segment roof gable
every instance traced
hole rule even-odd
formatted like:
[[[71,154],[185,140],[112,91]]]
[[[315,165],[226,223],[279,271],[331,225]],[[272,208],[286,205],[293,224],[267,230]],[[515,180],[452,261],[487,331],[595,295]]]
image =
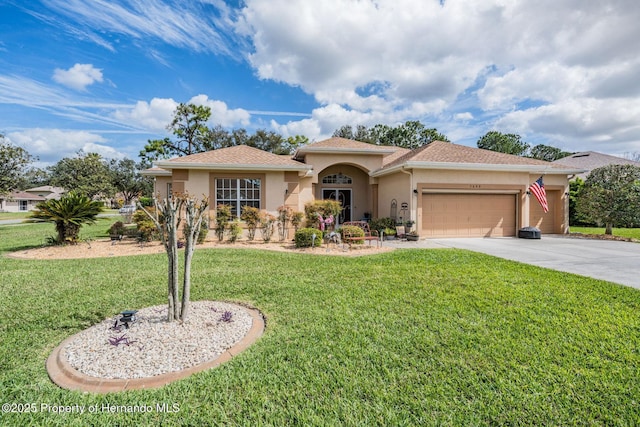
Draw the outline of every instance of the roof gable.
[[[585,152],[575,153],[571,155],[555,161],[553,163],[576,167],[584,168],[590,171],[597,168],[613,164],[617,164],[621,165],[628,164],[640,166],[640,162],[637,162],[627,159],[598,152],[589,151]]]
[[[44,201],[48,200],[44,197],[34,194],[29,193],[24,191],[15,191],[11,193],[10,199],[15,200],[19,200],[40,201]]]
[[[309,167],[288,157],[278,155],[252,147],[245,145],[240,145],[174,158],[169,160],[155,162],[156,166],[165,169],[231,169],[254,169],[307,170]]]
[[[383,167],[379,172],[400,167],[427,168],[441,168],[462,169],[527,170],[552,170],[561,173],[577,173],[577,170],[566,172],[567,168],[565,165],[557,165],[550,162],[507,154],[479,148],[470,147],[442,141],[434,141],[405,154]]]
[[[293,158],[303,158],[306,153],[326,153],[349,154],[380,155],[384,156],[396,153],[399,150],[405,150],[399,147],[378,145],[339,137],[333,137],[328,139],[308,144],[299,148]]]

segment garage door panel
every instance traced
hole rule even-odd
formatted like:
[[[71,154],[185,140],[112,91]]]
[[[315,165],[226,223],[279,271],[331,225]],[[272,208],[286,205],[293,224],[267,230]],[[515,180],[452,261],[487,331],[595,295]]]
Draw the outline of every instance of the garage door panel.
[[[423,199],[423,229],[426,237],[465,237],[514,236],[516,231],[516,202],[515,195],[509,194],[424,194]]]

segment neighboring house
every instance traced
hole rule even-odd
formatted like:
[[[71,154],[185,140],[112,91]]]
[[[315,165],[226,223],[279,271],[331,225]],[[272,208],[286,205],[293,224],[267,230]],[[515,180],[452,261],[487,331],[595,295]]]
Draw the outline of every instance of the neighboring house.
[[[28,189],[24,190],[24,192],[42,197],[47,200],[54,199],[58,199],[62,196],[65,191],[63,188],[46,185],[47,186],[42,186]]]
[[[576,153],[553,162],[554,163],[586,170],[582,173],[576,175],[584,181],[592,170],[598,168],[614,164],[621,165],[631,164],[640,167],[640,162],[634,161],[619,157],[591,151]]]
[[[5,198],[0,198],[0,212],[24,212],[34,210],[37,203],[47,200],[43,197],[20,191],[15,191]]]
[[[300,147],[293,156],[280,156],[247,146],[236,146],[157,162],[154,168],[147,170],[144,175],[155,176],[155,191],[161,197],[180,192],[209,197],[212,215],[217,204],[229,204],[238,216],[242,205],[251,205],[275,214],[279,206],[286,205],[297,211],[304,211],[305,204],[316,199],[338,199],[344,207],[338,222],[367,218],[392,217],[399,221],[411,220],[415,222],[414,230],[422,237],[515,236],[519,227],[537,226],[545,233],[566,233],[568,229],[568,176],[582,172],[582,169],[439,141],[435,141],[412,151],[404,148],[376,145],[335,137]],[[550,211],[544,214],[539,203],[528,191],[529,186],[543,175]]]

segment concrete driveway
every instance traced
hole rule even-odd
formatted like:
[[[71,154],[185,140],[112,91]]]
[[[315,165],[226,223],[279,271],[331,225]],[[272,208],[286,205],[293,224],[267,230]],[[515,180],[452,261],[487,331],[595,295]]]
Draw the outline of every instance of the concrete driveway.
[[[416,242],[401,242],[391,241],[385,242],[385,246],[415,248],[456,248],[470,250],[524,263],[604,280],[640,289],[640,244],[636,243],[604,240],[596,240],[545,235],[540,239],[498,238],[473,238],[429,239]]]

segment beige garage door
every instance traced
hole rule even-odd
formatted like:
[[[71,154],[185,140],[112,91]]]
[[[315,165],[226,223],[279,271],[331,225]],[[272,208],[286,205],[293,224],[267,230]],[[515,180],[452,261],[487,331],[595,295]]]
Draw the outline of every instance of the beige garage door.
[[[530,206],[530,226],[534,226],[540,229],[543,234],[552,234],[556,232],[555,227],[555,222],[556,206],[559,195],[559,191],[547,191],[547,202],[550,210],[545,214],[537,199],[532,195],[529,196],[530,198],[529,202]]]
[[[516,232],[516,194],[422,194],[422,212],[423,216],[422,223],[424,237],[492,237],[515,236]]]

